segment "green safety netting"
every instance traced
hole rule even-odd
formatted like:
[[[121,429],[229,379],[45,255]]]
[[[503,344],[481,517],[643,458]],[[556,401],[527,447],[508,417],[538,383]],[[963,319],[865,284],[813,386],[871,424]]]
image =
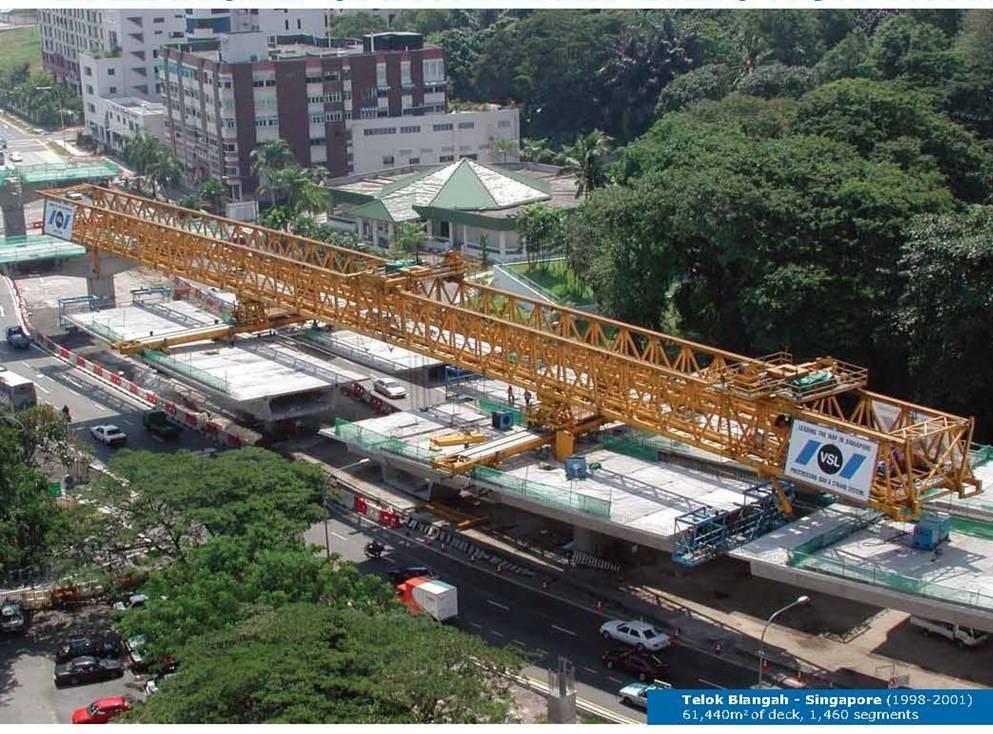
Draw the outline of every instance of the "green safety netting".
[[[30,235],[0,239],[0,263],[6,264],[30,262],[55,258],[60,259],[80,257],[86,253],[85,247],[46,235]]]
[[[40,184],[55,185],[68,184],[94,180],[109,179],[119,176],[122,168],[112,162],[103,160],[79,164],[67,163],[51,163],[22,166],[0,171],[0,186],[9,178],[16,177],[24,185],[36,185]]]

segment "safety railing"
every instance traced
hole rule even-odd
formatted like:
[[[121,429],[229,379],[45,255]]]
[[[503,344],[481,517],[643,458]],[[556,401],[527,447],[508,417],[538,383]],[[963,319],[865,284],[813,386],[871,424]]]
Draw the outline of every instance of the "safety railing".
[[[182,362],[173,357],[154,350],[145,350],[142,357],[153,363],[215,389],[226,394],[230,392],[228,380],[220,378],[190,364]]]
[[[523,411],[513,407],[508,403],[496,400],[480,399],[476,402],[483,413],[491,413],[497,411],[511,413],[514,424],[520,426],[524,426],[528,423]]]
[[[498,470],[482,466],[476,466],[472,471],[473,478],[495,487],[497,491],[515,494],[547,505],[584,513],[609,520],[611,509],[611,501],[578,493],[567,489],[551,486],[517,477]]]
[[[88,324],[87,329],[108,341],[112,343],[120,341],[123,339],[123,335],[117,332],[107,325],[94,321],[93,321]]]
[[[423,463],[428,464],[436,455],[428,450],[408,443],[397,437],[391,437],[341,419],[336,419],[334,428],[336,437],[344,441],[364,447],[394,454]]]
[[[810,539],[792,549],[800,556],[807,556],[837,543],[855,533],[879,521],[883,516],[876,511],[869,509],[847,518],[829,530]]]
[[[788,553],[790,566],[816,570],[830,575],[853,580],[906,593],[955,604],[988,610],[993,610],[993,596],[976,591],[956,588],[919,578],[911,577],[882,569],[878,565],[864,559],[851,559],[818,556],[791,550]]]

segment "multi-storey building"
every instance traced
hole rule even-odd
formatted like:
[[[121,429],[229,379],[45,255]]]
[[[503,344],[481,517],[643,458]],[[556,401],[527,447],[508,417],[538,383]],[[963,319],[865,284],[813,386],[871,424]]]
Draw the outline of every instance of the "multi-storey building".
[[[185,27],[187,40],[194,41],[213,38],[220,34],[259,31],[265,33],[270,43],[274,43],[276,36],[289,34],[319,36],[325,36],[328,26],[328,11],[321,9],[264,9],[229,8],[225,9],[186,9],[186,23]]]
[[[129,88],[128,93],[149,97],[155,95],[157,57],[159,48],[166,44],[182,41],[184,37],[183,12],[175,10],[38,10],[43,62],[58,80],[80,88],[81,81],[80,54],[86,53],[93,59],[115,59],[114,64],[129,76],[129,82],[120,84]]]
[[[228,33],[216,51],[163,50],[163,96],[166,109],[165,133],[186,167],[190,182],[211,176],[225,180],[235,198],[254,192],[258,182],[250,154],[263,142],[284,139],[302,167],[325,166],[334,177],[381,167],[387,155],[397,158],[399,152],[384,153],[382,144],[372,153],[356,158],[356,150],[382,134],[408,136],[399,148],[402,158],[434,162],[462,153],[474,124],[471,115],[490,115],[494,120],[480,125],[479,134],[517,140],[517,111],[485,111],[457,115],[458,121],[420,120],[425,115],[436,116],[446,112],[446,82],[442,49],[424,44],[420,34],[390,33],[366,35],[362,43],[334,46],[326,38],[300,38],[269,49],[265,32]],[[418,138],[420,132],[453,134],[448,138],[432,140],[429,154]],[[485,139],[484,158],[491,160],[490,139]],[[472,155],[478,155],[483,144],[475,143]],[[499,115],[509,118],[501,126]]]

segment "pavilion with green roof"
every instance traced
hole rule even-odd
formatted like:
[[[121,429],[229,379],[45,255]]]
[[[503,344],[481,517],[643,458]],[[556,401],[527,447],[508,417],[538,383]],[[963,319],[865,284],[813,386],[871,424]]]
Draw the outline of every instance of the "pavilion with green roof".
[[[552,206],[573,206],[577,204],[573,178],[552,167],[519,170],[482,164],[474,160],[463,158],[454,162],[399,172],[395,170],[332,182],[330,191],[339,219],[355,222],[356,231],[363,240],[386,248],[392,242],[398,223],[420,221],[426,222],[429,244],[455,246],[480,249],[485,242],[489,253],[499,258],[521,252],[522,248],[516,232],[516,216],[529,205],[543,203]]]

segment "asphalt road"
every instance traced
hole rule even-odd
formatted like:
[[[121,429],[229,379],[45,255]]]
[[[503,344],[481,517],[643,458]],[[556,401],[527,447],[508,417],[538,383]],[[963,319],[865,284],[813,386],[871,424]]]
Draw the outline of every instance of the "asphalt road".
[[[630,717],[644,719],[643,712],[620,704],[615,693],[635,678],[608,670],[601,663],[601,654],[617,645],[605,642],[598,633],[603,617],[456,560],[414,541],[398,544],[399,538],[364,520],[360,528],[354,515],[341,514],[328,521],[328,536],[332,551],[357,563],[361,571],[384,574],[392,567],[425,564],[459,589],[460,627],[494,645],[516,647],[533,663],[526,671],[533,677],[546,680],[546,669],[556,667],[559,656],[567,657],[576,667],[577,696]],[[662,654],[670,665],[667,682],[678,688],[747,687],[753,682],[753,674],[721,660],[676,645]],[[366,559],[362,550],[370,537],[377,537],[388,546],[388,552],[380,561]],[[324,547],[325,533],[323,523],[308,529],[307,541]]]
[[[81,443],[105,464],[116,451],[94,440],[90,433],[90,427],[111,422],[128,435],[128,448],[160,451],[181,449],[196,450],[216,446],[212,442],[191,431],[183,431],[178,440],[164,441],[144,430],[141,420],[146,408],[49,355],[36,346],[23,350],[15,350],[0,340],[0,363],[10,371],[35,381],[38,403],[48,403],[59,409],[68,405],[72,420],[72,426]],[[12,296],[5,284],[0,283],[0,334],[3,327],[17,323]]]

